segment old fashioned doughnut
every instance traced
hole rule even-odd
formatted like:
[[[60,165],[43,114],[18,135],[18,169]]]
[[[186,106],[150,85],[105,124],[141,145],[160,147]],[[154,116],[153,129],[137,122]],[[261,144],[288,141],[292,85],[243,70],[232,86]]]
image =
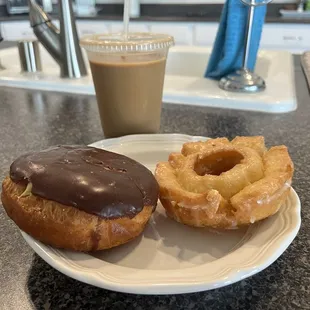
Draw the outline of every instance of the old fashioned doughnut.
[[[21,229],[33,237],[45,243],[56,247],[80,251],[90,251],[106,249],[125,243],[139,235],[143,230],[157,204],[159,191],[157,182],[151,172],[141,164],[125,156],[86,146],[56,146],[40,152],[30,153],[22,156],[13,162],[10,168],[10,175],[5,178],[2,185],[2,203],[8,215],[17,225]]]
[[[294,169],[293,164],[287,150],[286,146],[274,146],[268,150],[265,146],[264,138],[260,136],[253,137],[237,137],[231,141],[225,138],[210,139],[206,141],[185,143],[180,153],[171,153],[167,162],[162,162],[157,165],[155,175],[160,187],[160,199],[169,217],[184,224],[199,227],[209,227],[230,229],[256,222],[272,215],[277,212],[289,193]]]

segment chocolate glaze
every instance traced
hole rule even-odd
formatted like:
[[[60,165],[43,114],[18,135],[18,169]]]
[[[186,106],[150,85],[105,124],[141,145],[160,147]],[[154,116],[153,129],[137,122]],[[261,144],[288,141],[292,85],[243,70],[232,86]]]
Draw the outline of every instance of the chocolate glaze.
[[[153,175],[147,168],[135,161],[125,156],[99,149],[85,146],[57,146],[42,151],[25,154],[13,162],[10,168],[10,177],[13,182],[26,184],[32,182],[32,193],[46,199],[52,200],[67,205],[75,207],[88,213],[94,214],[105,219],[113,219],[121,217],[127,217],[131,218],[138,214],[146,205],[156,207],[159,192],[158,185]]]

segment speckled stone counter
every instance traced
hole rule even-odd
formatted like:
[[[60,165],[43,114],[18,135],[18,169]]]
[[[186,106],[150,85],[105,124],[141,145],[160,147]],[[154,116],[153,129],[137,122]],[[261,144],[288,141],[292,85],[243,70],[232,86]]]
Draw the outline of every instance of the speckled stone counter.
[[[265,136],[268,144],[284,144],[288,146],[296,167],[294,186],[300,196],[302,204],[302,226],[299,234],[293,243],[275,263],[262,272],[248,279],[227,287],[207,292],[170,296],[140,296],[111,292],[78,282],[65,276],[48,265],[29,248],[16,227],[0,208],[0,306],[1,310],[44,309],[155,309],[159,310],[168,309],[253,309],[257,310],[276,309],[310,309],[310,196],[309,192],[310,168],[310,97],[300,65],[296,62],[296,89],[299,107],[296,112],[275,115],[247,112],[165,104],[163,108],[161,131],[185,133],[192,135],[217,136],[253,135],[260,134]],[[75,144],[82,143],[87,144],[103,138],[95,98],[93,97],[35,92],[0,87],[0,173],[1,179],[6,175],[11,161],[22,153],[32,150],[37,150],[59,143]]]

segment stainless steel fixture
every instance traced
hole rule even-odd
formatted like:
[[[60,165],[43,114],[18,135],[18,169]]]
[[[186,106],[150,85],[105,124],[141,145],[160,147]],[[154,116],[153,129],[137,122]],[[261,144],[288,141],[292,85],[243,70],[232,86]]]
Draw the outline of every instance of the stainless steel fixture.
[[[5,68],[2,64],[0,59],[0,61],[0,71],[5,69]],[[3,40],[2,34],[0,30],[0,42],[4,41]]]
[[[306,0],[299,0],[299,3],[297,7],[297,11],[298,13],[302,13],[304,11],[304,7],[306,3]]]
[[[31,73],[37,72],[42,70],[41,59],[40,57],[39,44],[37,40],[25,40],[18,42],[19,58],[20,56],[21,71],[24,72],[33,72]]]
[[[236,70],[236,71],[225,76],[219,81],[219,87],[223,89],[228,91],[239,92],[244,92],[253,93],[264,90],[266,87],[265,81],[260,76],[248,69],[248,61],[250,49],[250,45],[253,25],[254,11],[255,7],[263,5],[266,5],[273,0],[241,0],[245,5],[249,6],[248,20],[247,25],[245,44],[245,48],[242,68]]]
[[[73,13],[72,4],[72,0],[59,0],[59,9],[60,29],[59,31],[51,21],[50,16],[33,0],[28,0],[29,8],[29,14],[30,22],[34,32],[38,39],[60,66],[60,73],[61,77],[78,78],[87,75],[87,71],[80,47],[76,28],[75,19]]]

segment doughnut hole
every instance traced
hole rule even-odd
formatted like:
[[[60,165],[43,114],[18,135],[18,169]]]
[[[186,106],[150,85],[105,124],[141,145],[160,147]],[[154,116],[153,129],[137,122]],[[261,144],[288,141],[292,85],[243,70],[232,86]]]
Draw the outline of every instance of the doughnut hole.
[[[198,158],[195,164],[194,169],[197,175],[201,176],[208,175],[213,175],[218,176],[225,172],[230,170],[244,159],[243,155],[237,151],[233,150],[227,150],[225,151],[221,151],[204,157]]]

